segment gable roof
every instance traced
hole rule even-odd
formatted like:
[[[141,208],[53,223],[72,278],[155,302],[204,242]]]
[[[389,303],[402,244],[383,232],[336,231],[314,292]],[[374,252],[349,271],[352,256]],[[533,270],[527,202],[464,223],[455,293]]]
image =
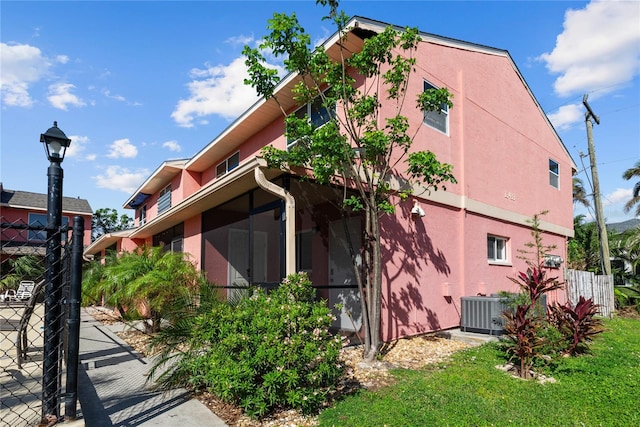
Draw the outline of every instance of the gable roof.
[[[296,105],[292,95],[284,90],[298,82],[301,78],[295,73],[290,73],[282,78],[273,91],[278,94],[281,106],[277,104],[273,99],[260,98],[239,116],[225,129],[206,145],[185,164],[185,169],[201,172],[209,167],[223,155],[235,149],[239,144],[260,130],[261,126],[257,124],[271,121],[281,115],[280,107],[287,109],[292,108]],[[534,95],[508,51],[506,50],[428,33],[420,31],[422,42],[426,42],[479,53],[504,57],[508,60],[567,156],[570,160],[573,170],[577,169],[572,157]],[[322,45],[330,56],[337,56],[337,49],[341,45],[349,52],[359,51],[364,41],[372,34],[383,32],[385,28],[390,26],[399,31],[404,31],[402,27],[358,16],[354,16],[345,26],[345,36],[341,38],[338,32],[329,37]]]
[[[16,190],[11,190],[2,188],[0,198],[0,205],[20,209],[29,209],[46,211],[47,207],[47,194],[36,193]],[[79,198],[63,197],[62,206],[63,213],[71,213],[86,214],[91,215],[93,212],[88,201],[84,199]]]

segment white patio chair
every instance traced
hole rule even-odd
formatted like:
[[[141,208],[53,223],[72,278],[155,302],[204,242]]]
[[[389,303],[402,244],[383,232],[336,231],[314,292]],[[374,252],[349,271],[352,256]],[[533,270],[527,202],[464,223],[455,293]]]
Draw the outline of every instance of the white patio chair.
[[[32,297],[35,284],[33,281],[21,281],[19,286],[15,293],[15,300],[20,301],[24,301],[28,300]]]

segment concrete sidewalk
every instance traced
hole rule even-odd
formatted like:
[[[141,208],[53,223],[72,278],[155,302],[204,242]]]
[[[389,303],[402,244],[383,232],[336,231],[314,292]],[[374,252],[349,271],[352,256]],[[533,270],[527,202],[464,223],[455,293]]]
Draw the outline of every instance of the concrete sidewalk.
[[[151,366],[151,362],[137,353],[114,333],[117,329],[122,330],[122,324],[104,325],[97,321],[83,309],[81,313],[80,348],[80,362],[78,384],[78,393],[82,419],[74,422],[88,427],[137,426],[195,427],[202,426],[222,427],[227,425],[203,404],[195,399],[191,399],[185,390],[173,390],[166,392],[154,391],[150,389],[151,384],[146,384],[147,374]]]

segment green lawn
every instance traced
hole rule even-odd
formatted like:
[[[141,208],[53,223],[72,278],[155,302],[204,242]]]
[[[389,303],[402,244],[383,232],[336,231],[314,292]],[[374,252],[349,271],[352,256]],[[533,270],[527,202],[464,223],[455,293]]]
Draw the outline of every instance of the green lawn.
[[[618,319],[605,322],[607,331],[598,337],[591,347],[591,354],[562,360],[555,366],[549,368],[548,373],[558,381],[554,384],[542,384],[511,377],[494,367],[505,362],[495,343],[457,353],[451,363],[429,367],[421,371],[399,370],[393,373],[400,379],[396,385],[373,392],[363,391],[356,395],[347,397],[320,415],[320,426],[577,426],[640,426],[640,320]]]

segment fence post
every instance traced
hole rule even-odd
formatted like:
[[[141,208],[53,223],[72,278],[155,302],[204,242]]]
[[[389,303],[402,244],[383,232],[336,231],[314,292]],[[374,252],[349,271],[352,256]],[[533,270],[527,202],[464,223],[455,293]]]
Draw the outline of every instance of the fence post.
[[[70,286],[68,302],[69,314],[67,320],[68,337],[67,358],[66,362],[67,368],[66,387],[65,410],[65,420],[76,420],[77,401],[79,352],[80,326],[80,314],[82,271],[82,263],[84,228],[84,219],[80,216],[75,216],[73,220],[73,227],[70,270]]]
[[[59,359],[60,327],[62,323],[60,319],[61,311],[61,280],[60,273],[61,243],[62,191],[63,171],[59,162],[52,161],[48,169],[47,231],[45,299],[44,343],[43,366],[43,414],[42,421],[45,425],[58,419],[59,415],[59,397],[58,393],[59,365]]]

